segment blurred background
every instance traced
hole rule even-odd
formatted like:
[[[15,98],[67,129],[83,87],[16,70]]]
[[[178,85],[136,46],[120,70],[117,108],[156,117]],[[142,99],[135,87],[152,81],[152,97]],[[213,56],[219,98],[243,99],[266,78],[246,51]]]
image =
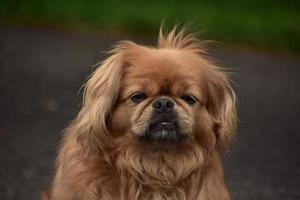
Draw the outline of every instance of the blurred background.
[[[223,1],[219,0],[187,1],[143,1],[133,0],[129,1],[71,0],[0,0],[0,200],[39,199],[40,192],[52,176],[55,154],[63,130],[80,109],[82,94],[79,89],[96,64],[106,56],[105,52],[118,40],[129,39],[143,44],[154,45],[160,25],[163,20],[167,30],[177,23],[190,25],[191,31],[199,32],[202,39],[216,41],[209,51],[210,56],[220,65],[234,71],[232,77],[239,100],[238,105],[240,122],[237,137],[229,153],[224,156],[225,176],[233,199],[243,200],[258,199],[300,199],[300,42],[300,1],[294,0],[279,1],[275,0],[239,0]]]

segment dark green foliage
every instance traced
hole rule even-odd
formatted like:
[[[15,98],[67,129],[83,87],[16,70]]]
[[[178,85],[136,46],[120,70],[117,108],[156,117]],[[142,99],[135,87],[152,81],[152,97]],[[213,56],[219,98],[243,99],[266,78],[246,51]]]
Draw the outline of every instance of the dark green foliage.
[[[177,0],[169,1],[147,0],[149,1],[133,0],[129,1],[113,0],[108,1],[92,0],[0,0],[0,19],[2,23],[25,24],[44,25],[84,31],[92,31],[114,33],[133,33],[149,35],[154,35],[157,31],[162,20],[165,20],[166,26],[170,26],[177,22],[191,22],[194,30],[204,31],[208,38],[230,44],[257,47],[267,49],[300,52],[300,1],[294,0],[283,1],[261,0],[237,0],[223,1],[219,0],[187,1]]]

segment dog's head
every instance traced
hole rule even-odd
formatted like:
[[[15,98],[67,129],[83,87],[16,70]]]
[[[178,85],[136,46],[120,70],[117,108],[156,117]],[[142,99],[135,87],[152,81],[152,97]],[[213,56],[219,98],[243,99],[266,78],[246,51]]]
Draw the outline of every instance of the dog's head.
[[[204,152],[221,151],[225,150],[234,135],[236,123],[235,96],[229,84],[226,74],[203,56],[203,50],[200,42],[193,37],[184,35],[183,31],[176,33],[175,29],[166,35],[160,33],[158,47],[146,47],[130,42],[120,42],[113,51],[111,56],[105,60],[88,81],[86,85],[84,105],[79,116],[82,124],[89,124],[85,127],[93,144],[101,148],[114,149],[118,152],[126,152],[130,150],[137,157],[150,157],[158,152],[168,156],[168,159],[178,159],[178,152]]]

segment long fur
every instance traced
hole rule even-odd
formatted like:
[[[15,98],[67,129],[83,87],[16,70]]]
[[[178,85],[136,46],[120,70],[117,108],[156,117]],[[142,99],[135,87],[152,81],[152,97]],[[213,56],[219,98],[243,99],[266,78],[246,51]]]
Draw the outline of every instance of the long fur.
[[[207,77],[208,83],[205,89],[207,98],[206,105],[209,116],[213,118],[215,137],[200,138],[202,145],[191,143],[187,145],[187,149],[168,153],[159,153],[151,155],[144,149],[137,149],[130,136],[120,134],[116,136],[111,134],[112,116],[123,86],[121,84],[124,73],[124,68],[135,59],[142,59],[142,52],[156,48],[150,47],[145,47],[126,41],[120,43],[112,50],[110,55],[91,76],[85,85],[83,105],[78,115],[65,131],[61,144],[56,162],[56,172],[50,188],[43,196],[44,200],[97,200],[116,199],[125,200],[142,199],[149,200],[176,199],[185,200],[204,199],[221,200],[230,198],[223,179],[223,172],[219,154],[226,150],[234,137],[236,124],[235,95],[229,84],[227,75],[219,68],[201,58],[208,66],[211,75]],[[160,29],[157,49],[170,49],[183,51],[189,54],[200,56],[204,51],[200,42],[191,35],[186,35],[184,31],[177,32],[175,28],[165,35]],[[197,128],[203,132],[211,132],[205,123]],[[133,52],[139,56],[132,56]]]

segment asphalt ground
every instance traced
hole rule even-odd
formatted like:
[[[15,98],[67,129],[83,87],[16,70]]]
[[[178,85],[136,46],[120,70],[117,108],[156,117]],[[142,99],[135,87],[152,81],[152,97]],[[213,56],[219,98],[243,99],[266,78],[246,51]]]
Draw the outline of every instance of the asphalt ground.
[[[52,174],[55,154],[62,131],[79,110],[81,101],[81,93],[79,89],[93,68],[94,64],[100,61],[105,55],[103,51],[108,50],[111,45],[120,39],[129,39],[126,37],[97,36],[89,34],[78,34],[44,29],[22,28],[12,28],[0,26],[0,200],[30,200],[39,199],[40,192],[47,183]],[[234,69],[233,79],[238,97],[239,119],[238,135],[228,154],[224,156],[225,176],[233,198],[239,200],[265,200],[300,199],[300,57],[241,50],[219,49],[211,54],[223,67]],[[152,43],[154,39],[134,39],[147,44]]]

